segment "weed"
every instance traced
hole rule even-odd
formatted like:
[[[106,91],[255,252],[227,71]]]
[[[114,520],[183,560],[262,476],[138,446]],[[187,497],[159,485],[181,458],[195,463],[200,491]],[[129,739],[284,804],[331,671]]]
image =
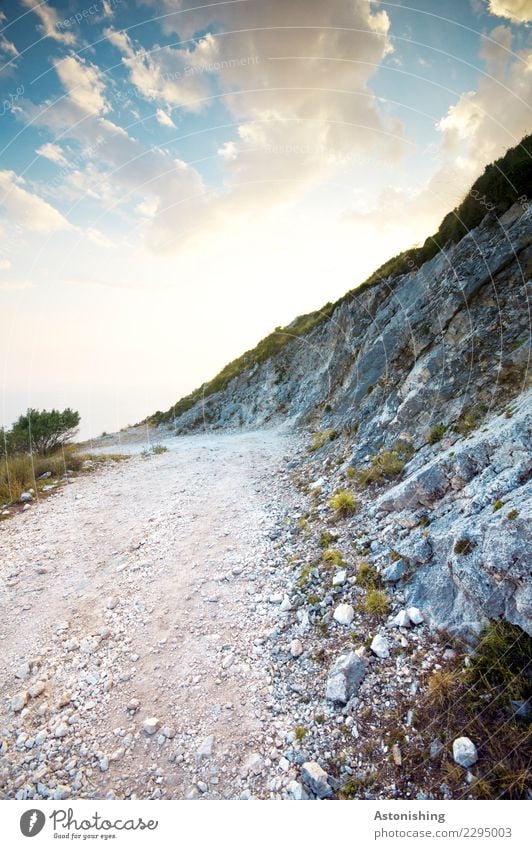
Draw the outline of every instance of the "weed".
[[[469,539],[465,538],[461,538],[456,541],[453,549],[455,554],[460,555],[467,555],[471,553],[476,545]]]
[[[344,516],[357,511],[358,505],[352,493],[344,489],[338,489],[331,497],[329,501],[329,506],[339,514]]]
[[[440,423],[432,427],[428,435],[427,440],[429,444],[435,444],[439,442],[443,437],[445,433],[447,428],[444,423]]]
[[[324,561],[331,563],[338,566],[344,565],[341,553],[338,549],[328,548],[323,553],[322,557]]]
[[[378,589],[382,588],[382,580],[377,570],[366,561],[360,563],[356,576],[355,583],[359,586],[368,589]]]
[[[517,509],[513,509],[511,510],[510,510],[506,517],[508,520],[512,520],[516,519],[519,515],[519,511]]]
[[[377,616],[385,616],[389,613],[390,607],[390,601],[386,592],[378,589],[371,589],[367,594],[367,595],[363,602],[363,609],[367,612]]]
[[[311,443],[309,447],[309,451],[313,452],[321,448],[328,442],[333,440],[338,437],[338,432],[333,429],[328,429],[324,431],[318,432],[313,434]]]
[[[411,444],[399,440],[391,450],[384,450],[374,456],[369,467],[359,471],[355,471],[355,475],[359,484],[364,487],[373,482],[396,477],[402,472],[406,463],[414,453]]]
[[[304,739],[308,732],[307,728],[299,725],[295,727],[294,731],[297,742],[301,743]]]
[[[162,454],[168,451],[168,447],[161,444],[156,444],[152,446],[152,452],[155,456],[156,455]]]
[[[502,500],[498,499],[494,502],[493,508],[493,512],[497,512],[498,511],[503,507],[504,503]]]
[[[319,545],[323,548],[327,548],[337,541],[338,537],[330,532],[328,531],[323,531],[320,536]]]

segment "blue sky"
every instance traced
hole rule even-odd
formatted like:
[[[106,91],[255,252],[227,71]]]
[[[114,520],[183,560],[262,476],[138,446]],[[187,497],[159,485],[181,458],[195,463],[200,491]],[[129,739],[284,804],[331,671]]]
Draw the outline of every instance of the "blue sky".
[[[358,283],[389,256],[427,236],[487,164],[531,130],[530,2],[523,0],[413,0],[391,3],[362,0],[229,0],[200,7],[196,0],[98,0],[94,3],[7,0],[0,13],[0,278],[2,361],[1,420],[7,424],[26,406],[78,405],[85,435],[116,428],[172,403],[279,324],[335,298]]]

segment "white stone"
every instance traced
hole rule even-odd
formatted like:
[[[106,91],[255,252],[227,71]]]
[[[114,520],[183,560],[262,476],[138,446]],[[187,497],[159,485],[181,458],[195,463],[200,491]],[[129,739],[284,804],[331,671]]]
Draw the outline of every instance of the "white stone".
[[[350,625],[354,618],[354,609],[352,605],[343,603],[336,607],[334,612],[333,617],[335,621],[342,625],[346,626]]]
[[[159,728],[161,724],[160,720],[156,717],[149,717],[144,720],[143,725],[143,730],[149,735],[154,735]]]
[[[316,761],[313,761],[303,763],[301,770],[301,774],[304,781],[316,796],[321,799],[328,797],[332,794],[332,789],[328,781],[329,776]]]
[[[21,711],[27,703],[28,699],[28,691],[21,691],[12,698],[10,704],[12,711],[17,712]]]
[[[339,586],[344,584],[346,580],[347,575],[347,571],[345,569],[337,572],[333,577],[332,582],[333,586]]]
[[[393,622],[396,626],[406,628],[410,627],[411,623],[408,614],[406,610],[402,610],[394,617]]]
[[[27,680],[30,676],[30,666],[28,662],[24,662],[18,669],[15,673],[15,677],[21,680]]]
[[[470,767],[477,762],[478,758],[477,750],[475,745],[468,737],[459,737],[454,740],[453,745],[453,758],[456,763],[466,768]]]
[[[386,637],[381,634],[377,634],[373,639],[370,647],[372,652],[378,657],[382,659],[388,658],[390,654],[389,651],[389,645]]]
[[[424,622],[424,617],[419,608],[415,607],[410,607],[405,610],[410,620],[414,625],[418,625]]]
[[[291,602],[288,596],[284,595],[283,599],[280,606],[280,611],[282,612],[286,612],[290,611],[292,607]]]
[[[303,652],[303,645],[299,639],[293,639],[290,645],[290,654],[295,658],[299,657]]]
[[[210,735],[205,738],[199,747],[197,751],[196,756],[197,760],[201,760],[205,758],[209,758],[212,756],[214,744],[214,735]]]
[[[301,783],[295,780],[291,780],[287,786],[286,790],[289,798],[293,800],[306,800],[308,797]]]

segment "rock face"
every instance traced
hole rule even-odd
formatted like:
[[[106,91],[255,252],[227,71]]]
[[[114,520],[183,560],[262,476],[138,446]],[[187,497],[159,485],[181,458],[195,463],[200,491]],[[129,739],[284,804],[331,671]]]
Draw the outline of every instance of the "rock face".
[[[326,698],[331,701],[342,704],[346,704],[357,692],[366,672],[366,661],[354,652],[348,652],[337,659],[329,673],[326,686]]]
[[[366,469],[384,451],[396,451],[399,443],[408,447],[402,470],[381,477],[366,513],[385,544],[396,549],[399,539],[402,561],[383,564],[382,580],[404,587],[407,606],[420,607],[432,623],[473,639],[488,618],[503,617],[532,633],[532,594],[526,564],[531,541],[531,464],[529,455],[532,396],[528,390],[530,273],[532,269],[532,206],[517,204],[499,219],[490,214],[457,244],[450,244],[423,266],[348,294],[307,335],[291,340],[280,351],[234,378],[224,390],[209,396],[172,421],[179,434],[200,428],[255,427],[270,424],[304,427],[336,435],[319,442],[315,454],[323,462],[308,483],[327,492],[330,476],[324,467],[341,443],[342,471]],[[465,535],[473,541],[468,554],[455,553],[454,547]]]

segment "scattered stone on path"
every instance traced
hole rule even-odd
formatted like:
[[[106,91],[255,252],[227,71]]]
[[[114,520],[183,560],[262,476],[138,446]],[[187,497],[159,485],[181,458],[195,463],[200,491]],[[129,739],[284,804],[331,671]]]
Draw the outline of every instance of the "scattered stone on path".
[[[331,701],[346,704],[352,696],[356,694],[366,672],[366,661],[353,651],[351,651],[340,656],[333,665],[329,673],[326,686],[326,698]]]
[[[342,625],[347,626],[351,624],[354,618],[354,609],[352,605],[344,603],[339,604],[334,611],[333,617],[335,621]]]
[[[304,762],[301,768],[301,775],[304,782],[318,798],[323,799],[332,795],[332,788],[328,781],[329,776],[325,770],[315,761]]]

